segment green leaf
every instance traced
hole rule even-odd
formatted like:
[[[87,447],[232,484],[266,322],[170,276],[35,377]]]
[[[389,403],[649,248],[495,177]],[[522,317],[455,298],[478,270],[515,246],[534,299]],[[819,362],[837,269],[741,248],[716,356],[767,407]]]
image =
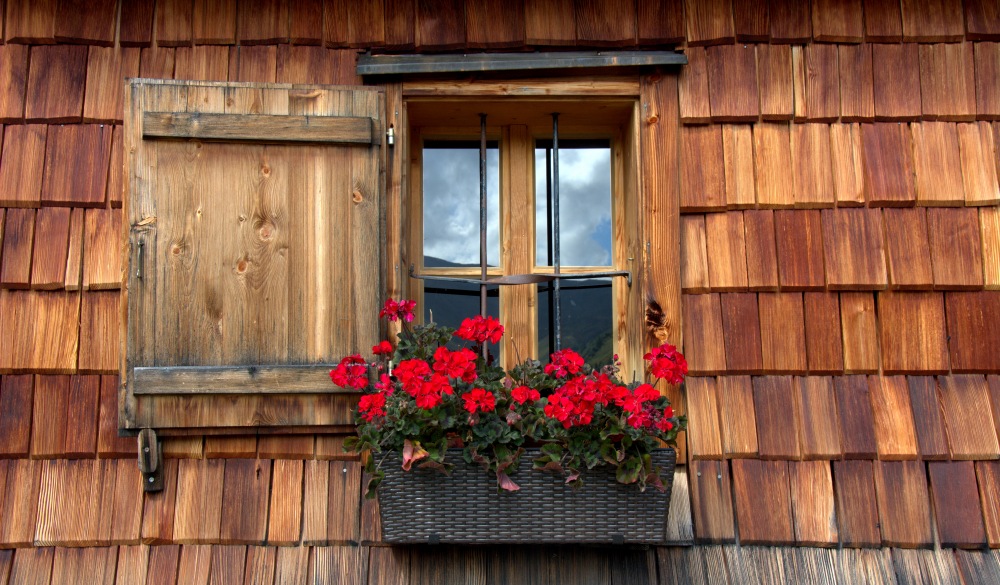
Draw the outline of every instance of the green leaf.
[[[634,456],[626,459],[618,468],[616,474],[616,478],[619,483],[626,484],[634,483],[638,480],[639,474],[642,468],[642,462],[640,458]]]

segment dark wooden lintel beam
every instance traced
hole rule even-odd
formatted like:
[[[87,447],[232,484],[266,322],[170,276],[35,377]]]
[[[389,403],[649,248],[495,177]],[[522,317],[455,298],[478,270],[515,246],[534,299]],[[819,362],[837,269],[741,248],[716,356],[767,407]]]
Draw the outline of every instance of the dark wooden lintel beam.
[[[363,54],[358,57],[357,73],[362,76],[499,71],[529,71],[555,69],[606,68],[648,66],[679,66],[688,63],[685,54],[672,51],[589,51],[585,52],[492,53],[431,55],[381,55]]]

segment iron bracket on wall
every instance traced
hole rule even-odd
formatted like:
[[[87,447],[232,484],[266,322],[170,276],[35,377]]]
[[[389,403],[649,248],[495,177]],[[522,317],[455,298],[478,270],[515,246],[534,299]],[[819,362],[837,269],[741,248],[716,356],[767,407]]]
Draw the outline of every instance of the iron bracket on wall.
[[[153,429],[146,428],[141,430],[138,436],[138,465],[141,472],[144,491],[149,492],[158,492],[164,489],[162,448]]]

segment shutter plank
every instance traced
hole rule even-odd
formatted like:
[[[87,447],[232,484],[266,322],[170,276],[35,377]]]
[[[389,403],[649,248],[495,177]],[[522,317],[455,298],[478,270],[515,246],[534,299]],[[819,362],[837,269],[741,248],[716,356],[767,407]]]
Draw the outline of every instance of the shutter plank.
[[[145,137],[172,138],[191,138],[207,140],[245,140],[259,142],[263,139],[269,142],[303,142],[336,144],[347,143],[368,144],[380,142],[380,137],[375,135],[371,119],[358,117],[298,116],[277,116],[242,114],[172,113],[145,112],[143,119],[143,133]]]
[[[135,394],[140,395],[234,394],[253,392],[283,394],[322,393],[354,393],[331,384],[328,374],[337,364],[318,364],[312,365],[232,366],[142,367],[135,367]]]

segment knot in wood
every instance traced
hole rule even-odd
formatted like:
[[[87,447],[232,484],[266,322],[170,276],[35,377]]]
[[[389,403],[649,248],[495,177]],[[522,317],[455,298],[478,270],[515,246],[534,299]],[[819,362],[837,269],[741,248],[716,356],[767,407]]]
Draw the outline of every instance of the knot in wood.
[[[265,177],[269,177],[271,173],[271,170],[269,165],[265,164],[261,166],[261,174]]]
[[[246,259],[240,259],[236,265],[236,272],[239,274],[243,274],[247,271],[248,263]]]
[[[654,114],[647,118],[647,124],[651,125],[656,124],[658,123],[659,119],[658,115]]]
[[[258,229],[260,240],[267,241],[271,239],[273,235],[273,226],[269,223],[265,223]]]
[[[353,201],[356,203],[361,203],[363,200],[363,196],[360,190],[355,189],[353,192]]]
[[[171,252],[174,256],[178,256],[180,255],[182,251],[182,247],[178,244],[173,244],[171,247]]]

